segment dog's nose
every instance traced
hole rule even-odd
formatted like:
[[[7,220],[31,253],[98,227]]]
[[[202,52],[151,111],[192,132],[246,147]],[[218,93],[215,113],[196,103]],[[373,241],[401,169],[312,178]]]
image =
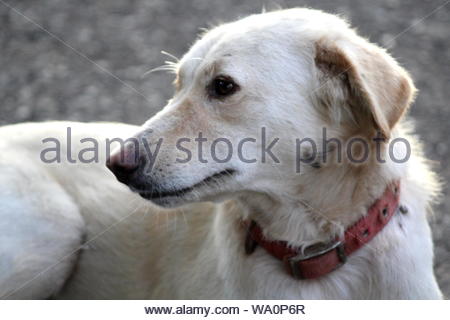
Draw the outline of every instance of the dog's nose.
[[[129,144],[125,144],[124,147],[113,154],[107,159],[106,164],[109,170],[113,172],[113,173],[119,181],[123,183],[128,184],[133,175],[139,167],[139,157],[136,150],[133,146]]]

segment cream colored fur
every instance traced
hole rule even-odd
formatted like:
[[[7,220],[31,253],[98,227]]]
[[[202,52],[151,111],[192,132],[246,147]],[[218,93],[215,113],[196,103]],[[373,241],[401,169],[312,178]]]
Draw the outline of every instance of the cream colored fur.
[[[439,299],[441,295],[433,273],[433,251],[427,213],[439,187],[421,154],[420,147],[400,119],[409,106],[415,90],[407,73],[384,51],[362,39],[339,18],[316,10],[293,9],[253,16],[215,28],[204,35],[178,63],[177,93],[164,109],[140,128],[121,124],[90,124],[55,122],[0,127],[0,204],[0,296],[7,298],[145,298],[326,299]],[[267,237],[303,247],[321,241],[329,241],[366,213],[367,209],[392,180],[401,180],[401,201],[409,210],[407,215],[396,214],[386,228],[369,244],[351,256],[343,267],[317,280],[296,281],[286,273],[281,263],[259,248],[249,257],[244,252],[244,232],[239,221],[248,217],[258,221]],[[154,199],[162,208],[139,197],[117,181],[104,165],[106,158],[104,144],[99,164],[45,164],[38,159],[44,137],[56,137],[64,141],[67,126],[72,128],[75,153],[84,146],[79,142],[82,137],[92,137],[104,142],[105,138],[137,136],[153,143],[162,136],[164,141],[152,171],[142,177],[171,189],[188,187],[215,173],[231,166],[238,174],[198,187],[181,197]],[[235,143],[245,137],[259,138],[261,127],[266,127],[269,142],[274,136],[280,138],[276,151],[281,163],[242,164],[235,156],[226,164],[214,163],[207,155],[208,165],[195,160],[182,165],[174,163],[177,157],[185,157],[172,147],[179,137],[196,137],[200,130],[209,140],[223,136]],[[317,169],[303,163],[299,174],[295,173],[294,138],[309,137],[320,143],[321,128],[327,128],[329,135],[346,141],[356,135],[371,139],[378,132],[386,139],[382,149],[384,165],[375,161],[372,144],[369,160],[363,164],[325,162]],[[240,84],[240,91],[220,102],[206,97],[205,86],[218,74],[230,75]],[[386,144],[397,137],[407,138],[414,150],[410,160],[401,164],[388,160]],[[257,157],[259,143],[246,148],[247,158]],[[396,146],[395,153],[400,156],[405,151]]]

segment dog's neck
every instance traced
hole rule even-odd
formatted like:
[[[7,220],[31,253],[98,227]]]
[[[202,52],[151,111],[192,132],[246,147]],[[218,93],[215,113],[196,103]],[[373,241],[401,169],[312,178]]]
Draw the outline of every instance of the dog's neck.
[[[368,208],[382,195],[388,184],[401,178],[400,170],[396,164],[388,160],[382,164],[373,160],[357,166],[353,164],[334,164],[318,168],[314,168],[300,176],[298,184],[289,189],[293,190],[280,195],[255,194],[239,196],[241,218],[255,220],[261,227],[266,237],[273,240],[281,240],[288,241],[291,245],[303,247],[319,242],[327,242],[343,234],[344,230],[367,213]]]

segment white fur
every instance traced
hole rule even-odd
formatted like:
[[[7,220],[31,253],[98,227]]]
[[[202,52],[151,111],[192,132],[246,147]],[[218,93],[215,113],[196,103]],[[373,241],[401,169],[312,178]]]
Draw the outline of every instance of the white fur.
[[[314,42],[326,38],[335,43],[346,41],[371,49],[369,43],[360,38],[339,18],[315,10],[295,9],[253,16],[215,28],[198,41],[181,60],[178,67],[178,91],[168,105],[141,128],[117,124],[48,123],[18,125],[0,128],[0,178],[4,187],[0,193],[0,269],[0,296],[11,298],[145,298],[318,299],[436,299],[442,297],[433,273],[432,244],[427,212],[437,190],[433,175],[420,154],[420,147],[398,122],[390,133],[392,138],[405,136],[413,145],[413,155],[407,163],[366,164],[364,173],[358,175],[352,164],[326,165],[318,171],[304,164],[296,175],[293,155],[294,138],[310,137],[319,142],[322,126],[339,136],[350,127],[351,116],[344,106],[333,106],[331,123],[324,119],[315,95],[322,93],[314,60]],[[259,222],[267,237],[285,241],[298,246],[329,240],[363,215],[389,182],[397,179],[401,181],[401,202],[410,209],[407,215],[396,214],[390,223],[370,244],[353,254],[341,268],[317,280],[296,281],[286,273],[282,264],[259,248],[250,257],[244,254],[244,231],[240,225],[241,219],[252,218]],[[146,177],[169,189],[183,188],[231,165],[240,174],[198,188],[182,197],[155,200],[158,204],[175,209],[162,209],[142,199],[117,182],[103,164],[106,157],[102,152],[100,164],[94,165],[63,163],[49,166],[39,161],[41,139],[58,136],[64,142],[66,126],[72,127],[75,151],[84,147],[79,141],[82,137],[93,137],[103,141],[107,137],[128,137],[140,131],[139,136],[152,142],[163,136],[165,140],[153,170]],[[269,142],[273,136],[281,139],[276,149],[282,163],[244,164],[234,157],[226,164],[192,162],[175,165],[175,158],[184,156],[173,147],[177,137],[195,137],[200,130],[210,139],[225,137],[236,143],[245,136],[259,139],[261,126],[266,128]],[[204,87],[218,73],[230,75],[239,83],[241,90],[228,99],[221,101],[205,98]],[[259,142],[246,149],[247,157],[258,157]],[[342,93],[334,84],[326,89],[334,98]],[[35,277],[39,272],[61,260],[53,269]],[[357,51],[350,48],[351,56],[357,59]],[[87,245],[72,255],[86,240]]]

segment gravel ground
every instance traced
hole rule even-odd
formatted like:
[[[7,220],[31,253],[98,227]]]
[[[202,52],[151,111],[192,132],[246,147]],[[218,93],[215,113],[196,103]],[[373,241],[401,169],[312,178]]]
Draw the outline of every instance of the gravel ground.
[[[77,0],[0,0],[0,124],[57,119],[88,121],[121,121],[140,124],[163,106],[172,93],[171,76],[163,73],[153,73],[147,77],[143,77],[144,72],[160,65],[168,58],[159,52],[165,50],[179,57],[189,48],[201,28],[261,11],[264,4],[266,8],[306,6],[322,9],[347,16],[363,35],[384,46],[412,73],[420,93],[412,110],[412,116],[417,119],[417,126],[425,144],[427,156],[436,162],[436,168],[445,183],[450,177],[449,157],[450,153],[448,140],[450,112],[448,104],[450,97],[450,4],[442,7],[446,0],[419,0],[403,1],[397,0],[365,1],[348,0],[284,1],[279,2],[224,0],[217,1],[199,0],[188,1],[178,0]],[[432,222],[435,241],[436,271],[440,285],[446,295],[450,297],[450,214],[449,190],[445,187],[442,201]]]

